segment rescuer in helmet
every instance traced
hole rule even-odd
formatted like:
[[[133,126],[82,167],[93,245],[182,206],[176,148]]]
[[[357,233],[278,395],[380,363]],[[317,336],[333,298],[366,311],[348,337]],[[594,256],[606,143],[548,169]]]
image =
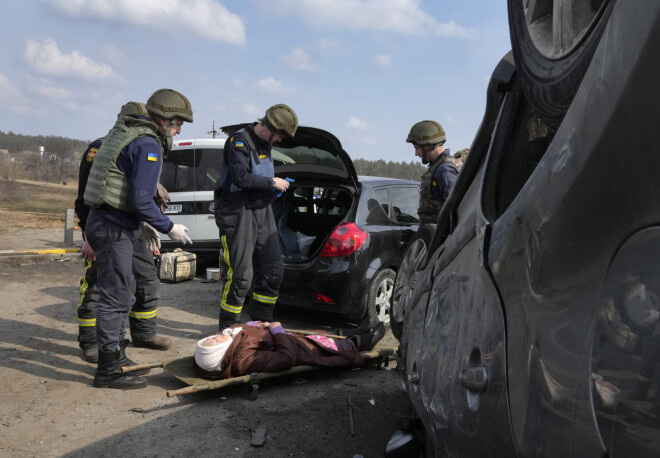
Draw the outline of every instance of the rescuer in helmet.
[[[288,189],[289,182],[274,175],[274,168],[271,152],[271,145],[295,135],[298,125],[297,114],[286,104],[277,104],[267,109],[262,119],[232,134],[227,140],[224,147],[224,168],[219,185],[215,192],[215,213],[228,274],[223,289],[220,303],[219,322],[220,330],[239,322],[246,295],[252,285],[252,294],[249,300],[248,311],[253,320],[268,322],[273,321],[273,312],[278,296],[284,269],[277,230],[271,205],[277,194]]]
[[[87,220],[85,231],[86,239],[96,256],[99,297],[96,320],[96,339],[98,351],[98,364],[93,383],[95,387],[129,389],[145,387],[148,382],[138,376],[128,376],[122,373],[121,367],[130,363],[124,352],[128,341],[124,336],[128,315],[135,301],[134,295],[136,286],[133,270],[134,246],[143,221],[178,242],[191,243],[185,226],[173,223],[161,210],[153,199],[162,167],[163,157],[171,148],[172,137],[180,133],[182,123],[194,121],[190,103],[184,95],[171,89],[160,89],[152,94],[145,105],[147,114],[119,116],[114,126],[105,137],[95,156],[84,192],[84,203],[91,208]]]
[[[143,222],[142,232],[138,232],[133,251],[133,268],[136,284],[135,302],[129,313],[129,327],[133,345],[160,350],[168,350],[172,345],[171,339],[157,334],[156,329],[157,308],[160,296],[160,283],[156,266],[153,261],[154,255],[159,255],[160,239],[157,231]],[[98,363],[98,350],[96,340],[96,321],[99,293],[97,278],[96,256],[85,237],[86,222],[90,209],[84,202],[84,192],[96,154],[104,139],[103,136],[89,144],[81,159],[79,174],[78,194],[74,205],[83,237],[82,255],[85,260],[85,267],[80,286],[80,299],[77,307],[78,329],[78,340],[83,359],[89,362]],[[149,116],[144,104],[139,102],[129,102],[122,106],[118,117],[125,116]],[[158,190],[154,198],[162,210],[166,209],[169,198],[165,189],[158,184]]]
[[[418,210],[420,225],[432,223],[436,223],[439,213],[451,190],[457,178],[459,171],[458,167],[454,164],[449,155],[449,150],[443,147],[446,140],[445,131],[437,121],[425,120],[413,125],[405,142],[413,144],[416,156],[421,158],[424,165],[428,164],[428,168],[422,177],[420,189],[420,201]]]

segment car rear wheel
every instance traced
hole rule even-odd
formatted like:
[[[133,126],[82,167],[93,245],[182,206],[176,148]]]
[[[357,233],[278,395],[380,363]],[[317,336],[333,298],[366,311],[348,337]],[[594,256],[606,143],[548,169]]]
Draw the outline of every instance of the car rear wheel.
[[[407,307],[408,297],[413,285],[414,276],[425,258],[436,228],[436,224],[428,224],[419,228],[418,232],[414,235],[408,246],[396,277],[392,302],[392,310],[390,322],[390,326],[395,337],[400,341],[403,329],[403,322]]]
[[[574,97],[593,56],[616,0],[508,0],[509,19],[511,40],[516,66],[519,71],[525,93],[538,115],[550,125],[555,127],[560,124]]]
[[[387,268],[380,271],[374,278],[371,283],[370,289],[367,298],[367,308],[370,320],[372,326],[381,321],[385,323],[390,323],[390,315],[391,301],[396,273],[391,269]]]

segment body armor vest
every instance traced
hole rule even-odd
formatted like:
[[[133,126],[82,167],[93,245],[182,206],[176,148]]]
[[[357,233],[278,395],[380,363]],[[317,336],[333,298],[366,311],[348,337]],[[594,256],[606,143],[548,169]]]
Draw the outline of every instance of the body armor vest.
[[[440,165],[448,161],[449,158],[441,156],[429,167],[422,177],[420,188],[420,196],[418,212],[420,221],[420,225],[431,223],[437,223],[437,219],[444,202],[433,197],[431,190],[433,180],[436,171]]]
[[[97,153],[90,172],[84,195],[85,204],[92,208],[99,208],[103,203],[125,212],[131,213],[130,198],[131,188],[130,181],[117,166],[117,159],[122,150],[137,138],[144,136],[150,136],[158,142],[162,152],[165,147],[164,141],[157,132],[157,127],[152,121],[128,116],[120,116],[115,124],[106,137]],[[162,170],[162,159],[159,166]]]
[[[259,157],[260,150],[255,144],[249,132],[244,127],[233,134],[234,135],[242,134],[242,136],[250,148],[250,164],[249,169],[250,173],[268,178],[274,177],[274,164],[269,154],[267,157]],[[245,194],[247,208],[262,208],[271,203],[274,197],[274,192],[271,190],[252,190],[239,188],[232,182],[229,187],[229,192],[240,192]],[[221,179],[221,185],[224,189],[227,180],[230,180],[228,167],[224,167]]]

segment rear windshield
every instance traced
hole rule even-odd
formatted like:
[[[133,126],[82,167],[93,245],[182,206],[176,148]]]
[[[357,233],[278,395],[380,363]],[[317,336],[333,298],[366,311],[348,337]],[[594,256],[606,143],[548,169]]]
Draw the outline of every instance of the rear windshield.
[[[299,146],[292,148],[272,147],[272,156],[275,166],[299,164],[312,165],[321,165],[338,169],[343,171],[345,168],[341,162],[336,156],[325,150],[317,148],[312,148],[304,146]]]
[[[222,148],[201,148],[197,149],[179,149],[170,151],[164,160],[160,183],[170,192],[201,191],[213,191],[220,178],[220,170],[222,162]]]

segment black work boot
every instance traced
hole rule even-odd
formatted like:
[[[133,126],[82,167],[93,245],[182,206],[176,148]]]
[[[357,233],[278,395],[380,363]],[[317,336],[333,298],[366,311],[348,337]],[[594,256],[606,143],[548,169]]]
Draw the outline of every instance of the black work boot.
[[[146,380],[142,378],[122,373],[119,363],[120,357],[120,349],[108,352],[99,351],[99,361],[93,382],[93,386],[99,388],[106,388],[125,389],[123,390],[142,388],[148,385]]]
[[[240,323],[240,313],[235,313],[229,312],[221,308],[219,316],[219,332],[233,325]]]
[[[119,363],[120,367],[127,366],[133,366],[137,364],[126,356],[126,348],[131,341],[128,339],[123,339],[119,344],[119,353],[120,351]],[[144,370],[133,371],[132,374],[135,375],[147,375],[150,371],[150,369],[142,369]]]
[[[137,347],[141,347],[164,351],[170,349],[173,345],[172,340],[166,337],[158,335],[155,335],[151,337],[146,339],[138,337],[133,336],[133,345]]]
[[[86,361],[92,363],[97,363],[98,361],[98,350],[96,346],[91,346],[93,347],[82,348],[82,358]]]
[[[384,322],[380,322],[372,329],[366,333],[353,335],[348,338],[354,342],[359,352],[360,351],[371,351],[376,345],[384,336],[386,332],[386,326]]]

